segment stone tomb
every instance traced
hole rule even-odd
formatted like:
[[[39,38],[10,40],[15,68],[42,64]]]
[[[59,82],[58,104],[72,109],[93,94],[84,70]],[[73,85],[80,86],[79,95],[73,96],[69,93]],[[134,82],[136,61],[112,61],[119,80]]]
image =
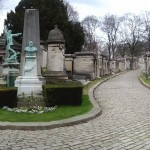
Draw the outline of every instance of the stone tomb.
[[[55,25],[55,28],[49,32],[47,43],[48,45],[47,62],[47,72],[44,76],[46,80],[47,85],[48,84],[56,80],[64,80],[68,79],[68,77],[66,73],[65,64],[65,55],[64,57],[65,51],[65,41],[63,35],[63,33],[59,30],[57,25]]]
[[[81,53],[82,52],[77,52],[75,53],[74,64],[73,68],[74,74],[73,72],[75,79],[77,76],[81,76],[79,77],[81,78],[85,77],[86,80],[86,78],[90,79],[94,79],[96,75],[96,67],[95,62],[96,64],[96,59],[94,54],[90,52],[86,53],[85,52]]]

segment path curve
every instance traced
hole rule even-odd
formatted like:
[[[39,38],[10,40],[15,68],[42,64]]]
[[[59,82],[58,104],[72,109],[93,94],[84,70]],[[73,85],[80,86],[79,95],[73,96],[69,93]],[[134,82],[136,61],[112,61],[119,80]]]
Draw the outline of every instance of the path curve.
[[[50,130],[27,131],[17,130],[0,130],[0,150],[17,150],[21,149],[30,150],[111,150],[150,150],[150,90],[145,87],[138,82],[137,75],[140,70],[134,70],[136,71],[131,71],[116,77],[102,84],[95,89],[94,95],[98,103],[102,108],[102,115],[97,118],[86,123],[81,124],[67,127],[63,127]]]

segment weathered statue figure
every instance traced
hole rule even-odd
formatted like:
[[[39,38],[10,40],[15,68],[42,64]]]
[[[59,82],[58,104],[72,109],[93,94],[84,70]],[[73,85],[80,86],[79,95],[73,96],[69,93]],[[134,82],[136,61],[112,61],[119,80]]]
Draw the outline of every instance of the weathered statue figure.
[[[13,37],[17,36],[22,35],[22,33],[12,34],[12,31],[10,30],[8,30],[7,26],[4,27],[4,31],[5,41],[6,47],[7,53],[6,51],[7,55],[7,58],[6,57],[8,64],[9,63],[12,61],[9,62],[8,60],[12,60],[11,59],[7,59],[9,58],[11,58],[13,54],[14,55],[16,53],[11,47],[13,44]],[[14,59],[14,61],[18,61],[16,60]]]
[[[20,53],[21,52],[15,52],[12,48],[11,51],[13,53],[10,57],[5,59],[4,62],[7,63],[18,63],[17,58]]]
[[[29,41],[29,45],[26,47],[25,48],[26,54],[28,54],[30,56],[37,56],[35,54],[37,53],[35,53],[37,50],[37,48],[33,46],[33,42],[31,41]]]
[[[25,74],[28,75],[33,75],[36,71],[37,66],[36,68],[37,65],[36,58],[36,54],[37,48],[33,46],[33,42],[31,41],[30,41],[28,46],[24,49],[26,53],[25,58],[25,72],[29,72]]]

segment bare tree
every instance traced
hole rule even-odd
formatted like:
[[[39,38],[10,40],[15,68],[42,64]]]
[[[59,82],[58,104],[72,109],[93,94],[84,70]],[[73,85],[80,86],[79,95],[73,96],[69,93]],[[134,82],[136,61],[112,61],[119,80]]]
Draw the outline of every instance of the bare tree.
[[[68,3],[70,2],[65,1],[65,6],[66,4],[68,14],[69,20],[74,22],[78,22],[79,18],[77,10],[76,12],[75,9]]]
[[[148,43],[148,49],[146,49],[146,51],[150,51],[150,11],[146,11],[142,13],[141,16],[144,24],[145,32],[145,37],[144,35],[146,42],[146,46]]]
[[[136,16],[138,15],[128,13],[124,15],[124,21],[122,23],[121,33],[122,41],[123,41],[127,44],[132,58],[131,65],[131,70],[133,67],[133,61],[134,55],[135,57],[138,52],[138,47],[140,42],[142,41],[143,35],[145,31],[145,29],[143,27],[143,23],[140,16]]]
[[[110,15],[108,14],[104,16],[101,21],[101,25],[100,27],[103,33],[105,34],[107,46],[108,48],[109,58],[110,60],[112,54],[112,58],[114,61],[115,57],[114,59],[115,55],[115,50],[117,46],[118,34],[119,29],[121,21],[122,21],[122,17],[118,17],[114,15]]]
[[[97,46],[95,45],[97,45],[96,42],[96,29],[97,29],[99,25],[99,21],[98,21],[97,17],[92,15],[93,16],[88,16],[83,19],[81,23],[84,29],[85,33],[85,45],[86,49],[90,51],[94,51]]]

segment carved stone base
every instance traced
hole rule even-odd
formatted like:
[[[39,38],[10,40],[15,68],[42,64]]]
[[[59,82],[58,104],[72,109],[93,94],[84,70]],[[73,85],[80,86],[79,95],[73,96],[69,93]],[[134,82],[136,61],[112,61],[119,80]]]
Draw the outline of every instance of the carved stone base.
[[[0,80],[0,86],[2,87],[6,87],[7,86],[7,82],[4,80],[5,79],[1,77]]]
[[[3,70],[2,72],[3,76],[7,76],[10,70],[11,71],[16,71],[17,73],[17,70],[19,74],[19,65],[21,64],[17,63],[4,63],[3,65],[2,63],[3,69]]]
[[[48,72],[48,73],[43,75],[46,81],[46,84],[50,84],[56,81],[68,80],[68,77],[66,73],[59,71],[55,72]]]
[[[19,101],[18,100],[18,105],[24,105],[24,101],[22,101],[23,94],[26,97],[31,96],[31,93],[33,93],[33,96],[36,97],[41,98],[41,101],[40,102],[36,102],[43,106],[42,93],[42,85],[45,84],[45,81],[43,77],[36,77],[38,76],[34,77],[24,76],[21,76],[17,77],[17,78],[15,82],[15,87],[18,87],[18,91],[17,94]]]

